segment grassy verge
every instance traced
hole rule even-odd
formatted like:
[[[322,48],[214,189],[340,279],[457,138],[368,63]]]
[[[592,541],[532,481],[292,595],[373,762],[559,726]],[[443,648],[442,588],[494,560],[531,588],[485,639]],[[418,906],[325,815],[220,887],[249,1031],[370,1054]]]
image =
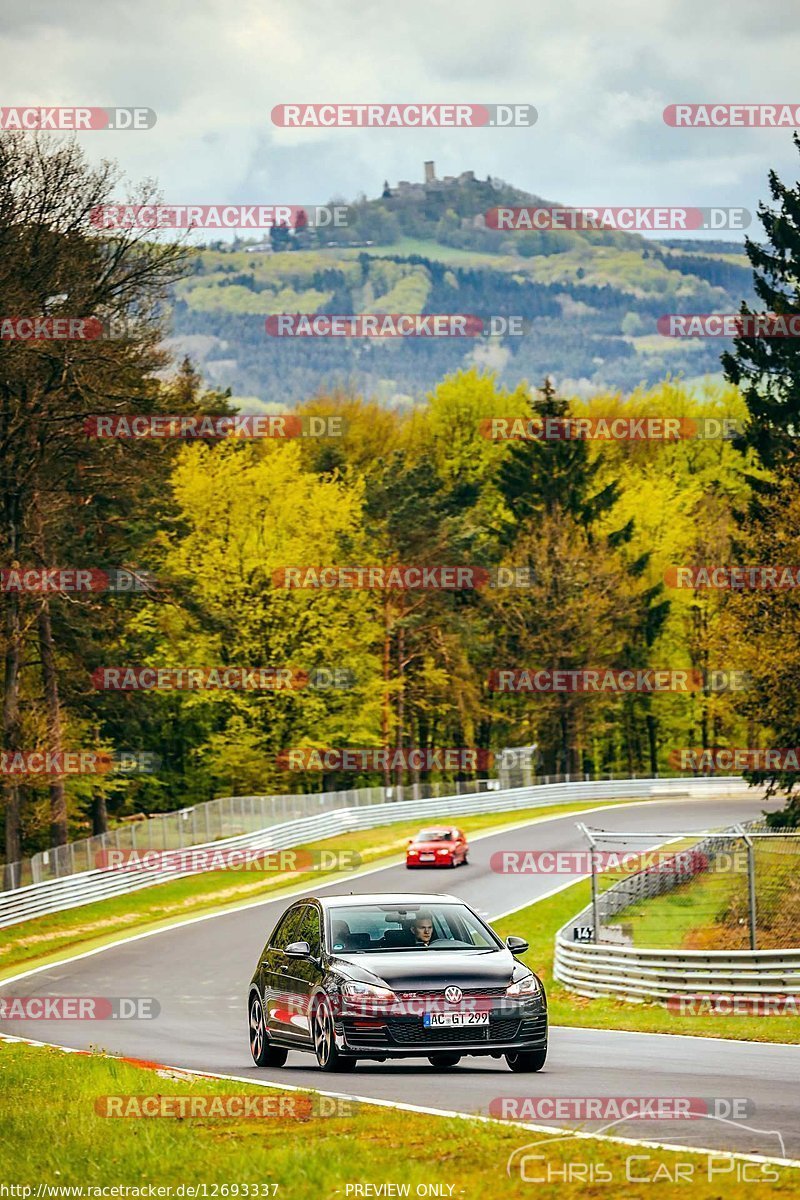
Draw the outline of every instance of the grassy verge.
[[[721,1194],[739,1200],[753,1185],[733,1182],[721,1156],[629,1147],[587,1138],[550,1142],[537,1151],[535,1144],[550,1136],[499,1124],[443,1118],[347,1102],[332,1116],[297,1116],[315,1102],[313,1093],[283,1093],[238,1082],[168,1076],[100,1056],[79,1056],[12,1043],[0,1043],[0,1081],[5,1102],[0,1113],[5,1182],[31,1187],[35,1198],[38,1186],[208,1186],[207,1196],[271,1196],[295,1200],[317,1200],[353,1194],[353,1184],[403,1184],[411,1196],[429,1194],[416,1188],[440,1184],[440,1195],[458,1197],[530,1197],[532,1184],[505,1170],[510,1155],[526,1145],[546,1158],[535,1163],[536,1173],[553,1172],[553,1183],[536,1184],[536,1196],[568,1198],[597,1194],[655,1198],[675,1195],[673,1179],[679,1164],[692,1164],[692,1200],[716,1200]],[[223,1117],[105,1117],[96,1110],[107,1096],[152,1097],[258,1096],[285,1100],[282,1115],[242,1119]],[[588,1188],[582,1180],[564,1183],[564,1164],[602,1165],[619,1187]],[[798,1169],[765,1166],[772,1196],[797,1195]],[[659,1178],[643,1185],[625,1182],[628,1169],[638,1178]],[[498,1093],[514,1091],[498,1076]]]
[[[186,918],[207,914],[237,904],[251,902],[306,886],[312,888],[321,881],[332,882],[338,872],[317,870],[292,873],[261,873],[221,870],[193,875],[128,894],[36,918],[11,927],[0,950],[0,980],[21,967],[42,965],[67,951],[91,950],[127,934],[139,933]],[[408,838],[421,827],[419,820],[406,821],[376,829],[357,831],[308,844],[300,849],[311,851],[326,849],[358,854],[364,866],[390,865],[405,849]],[[620,801],[595,802],[459,817],[460,826],[469,834],[488,831],[521,822],[583,812],[588,808],[613,806]]]
[[[555,1025],[623,1030],[651,1033],[682,1034],[770,1042],[800,1043],[800,1022],[792,1015],[759,1016],[700,1013],[695,1015],[672,1012],[654,1003],[637,1003],[609,998],[589,999],[568,991],[553,980],[554,937],[558,929],[590,902],[590,882],[584,880],[547,899],[525,908],[494,924],[503,937],[513,933],[529,940],[530,948],[523,960],[543,978],[547,990],[551,1022]]]

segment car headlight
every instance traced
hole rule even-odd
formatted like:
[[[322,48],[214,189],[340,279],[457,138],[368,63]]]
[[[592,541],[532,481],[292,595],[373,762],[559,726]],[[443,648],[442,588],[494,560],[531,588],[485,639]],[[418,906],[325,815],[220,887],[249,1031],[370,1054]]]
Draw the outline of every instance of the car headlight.
[[[528,974],[515,982],[511,983],[506,990],[506,996],[519,997],[538,995],[542,991],[541,986],[535,974],[529,972]]]
[[[440,848],[435,852],[440,855],[447,855],[451,852],[449,848]]]
[[[393,1002],[396,998],[394,993],[391,989],[359,982],[348,982],[343,983],[342,992],[343,996],[349,1000],[362,1001],[379,1001],[387,1003]]]

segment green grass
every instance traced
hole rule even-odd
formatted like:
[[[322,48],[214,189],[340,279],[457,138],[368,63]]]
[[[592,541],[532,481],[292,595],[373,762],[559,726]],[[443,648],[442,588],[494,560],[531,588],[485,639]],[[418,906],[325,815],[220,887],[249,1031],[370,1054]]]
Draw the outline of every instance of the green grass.
[[[590,881],[583,880],[555,895],[523,909],[494,924],[503,937],[513,934],[528,939],[530,949],[521,959],[541,976],[547,990],[550,1020],[555,1025],[715,1037],[768,1042],[800,1043],[800,1021],[791,1015],[760,1016],[699,1014],[695,1015],[672,1012],[655,1003],[638,1003],[607,997],[591,999],[571,992],[553,980],[554,941],[556,932],[589,903],[591,898]]]
[[[15,1043],[0,1043],[0,1087],[5,1101],[0,1112],[0,1130],[5,1176],[9,1183],[37,1186],[127,1186],[232,1185],[229,1190],[206,1195],[276,1195],[287,1200],[320,1200],[345,1195],[348,1183],[404,1183],[414,1197],[417,1185],[445,1184],[445,1195],[470,1198],[482,1196],[568,1198],[597,1195],[659,1198],[676,1195],[671,1182],[626,1185],[626,1158],[646,1154],[648,1161],[636,1160],[637,1175],[675,1174],[677,1162],[694,1164],[691,1200],[716,1200],[721,1194],[719,1176],[708,1181],[709,1156],[685,1151],[648,1150],[591,1139],[551,1141],[541,1151],[554,1173],[570,1161],[604,1166],[618,1183],[617,1189],[589,1189],[582,1182],[537,1184],[535,1193],[517,1174],[506,1176],[506,1163],[512,1152],[552,1136],[496,1123],[452,1119],[344,1101],[344,1110],[332,1116],[299,1116],[284,1108],[282,1115],[257,1118],[161,1117],[132,1119],[104,1117],[96,1109],[109,1096],[153,1097],[270,1096],[289,1105],[314,1105],[313,1093],[287,1093],[242,1082],[189,1078],[176,1073],[156,1072],[101,1056],[77,1055]],[[769,1196],[797,1195],[798,1169],[776,1166]],[[523,1091],[510,1074],[498,1077],[498,1094]],[[726,1182],[725,1197],[743,1198],[746,1185]],[[713,1160],[721,1171],[722,1155]]]
[[[407,237],[398,239],[395,243],[359,248],[334,250],[331,248],[321,253],[340,255],[345,258],[357,258],[362,254],[378,257],[407,257],[413,255],[418,255],[431,260],[455,266],[472,267],[484,266],[496,270],[508,269],[519,262],[516,256],[512,256],[446,246],[431,240]]]
[[[682,884],[662,896],[640,902],[627,908],[614,919],[631,926],[634,945],[683,949],[694,930],[701,926],[711,935],[707,948],[724,948],[721,943],[714,947],[713,938],[718,913],[724,908],[735,892],[747,886],[746,877],[717,874],[703,876],[690,883]],[[750,943],[743,943],[744,949]]]
[[[270,875],[226,870],[202,873],[146,888],[140,891],[29,920],[11,927],[0,951],[0,979],[20,968],[42,965],[67,952],[91,950],[123,936],[142,932],[185,918],[202,915],[238,904],[245,904],[307,886],[311,889],[320,880],[332,881],[337,873],[320,870]],[[419,820],[399,822],[382,828],[354,832],[311,843],[296,849],[345,851],[359,855],[362,865],[388,865],[399,860],[409,837],[421,827]],[[459,817],[460,826],[469,834],[536,819],[583,812],[586,808],[606,807],[620,801],[609,801],[599,805],[593,802]]]

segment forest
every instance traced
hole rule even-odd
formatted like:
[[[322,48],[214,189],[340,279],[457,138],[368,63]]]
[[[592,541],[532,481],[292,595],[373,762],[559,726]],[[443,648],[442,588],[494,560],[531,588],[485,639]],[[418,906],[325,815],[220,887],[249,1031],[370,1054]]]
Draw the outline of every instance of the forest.
[[[550,371],[502,378],[487,365],[454,366],[409,403],[390,404],[336,381],[297,401],[286,389],[284,436],[98,437],[98,415],[183,416],[231,417],[239,407],[229,388],[211,389],[191,360],[169,359],[175,289],[192,277],[198,256],[184,244],[129,231],[97,233],[89,216],[117,185],[113,166],[90,167],[75,145],[9,135],[0,138],[0,293],[4,313],[96,318],[124,337],[0,341],[0,534],[3,540],[3,821],[7,862],[138,813],[162,812],[216,796],[354,787],[391,780],[377,770],[295,769],[325,759],[292,751],[380,748],[431,750],[433,770],[396,766],[395,779],[466,777],[468,770],[440,770],[435,751],[462,747],[482,752],[482,764],[503,747],[536,745],[542,774],[667,773],[680,768],[682,750],[798,746],[798,599],[790,586],[686,585],[687,571],[729,564],[797,564],[800,470],[796,441],[800,388],[797,347],[791,339],[741,338],[723,356],[724,383],[701,386],[668,376],[655,385],[576,396],[554,385]],[[759,311],[798,311],[800,196],[772,177],[772,202],[761,213],[765,239],[747,248]],[[566,429],[570,423],[677,419],[680,437],[487,437],[493,417]],[[496,682],[500,671],[649,676],[681,675],[688,687],[502,691]],[[371,586],[287,587],[287,568],[381,568]],[[465,568],[469,586],[398,586],[388,568]],[[35,772],[25,755],[97,755],[96,771]],[[547,317],[548,289],[520,283],[531,317]],[[758,775],[791,792],[795,776],[773,766]]]

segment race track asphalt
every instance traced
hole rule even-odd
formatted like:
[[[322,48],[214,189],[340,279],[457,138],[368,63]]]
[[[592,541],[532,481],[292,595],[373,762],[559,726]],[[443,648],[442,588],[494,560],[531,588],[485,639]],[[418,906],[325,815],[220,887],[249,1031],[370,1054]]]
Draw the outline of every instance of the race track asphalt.
[[[800,1159],[800,1046],[573,1028],[552,1028],[547,1066],[539,1074],[513,1075],[501,1059],[465,1058],[451,1071],[435,1071],[424,1058],[382,1063],[362,1062],[350,1075],[322,1074],[310,1055],[292,1052],[283,1069],[255,1069],[249,1055],[246,1022],[246,987],[266,938],[288,900],[265,902],[131,940],[0,985],[2,996],[144,996],[157,998],[161,1010],[156,1020],[102,1021],[1,1021],[0,1031],[75,1048],[100,1047],[112,1053],[243,1078],[465,1113],[488,1113],[491,1100],[505,1096],[669,1096],[748,1099],[755,1112],[747,1120],[629,1121],[608,1130],[609,1134],[687,1146],[698,1146]],[[529,827],[473,838],[469,865],[453,870],[407,872],[403,865],[381,868],[352,883],[339,881],[316,888],[316,894],[385,891],[447,892],[459,896],[490,919],[531,902],[569,879],[564,876],[498,874],[489,868],[490,855],[504,849],[585,849],[576,820],[607,830],[653,833],[652,843],[636,842],[637,850],[658,843],[661,835],[718,827],[760,815],[766,805],[758,796],[655,800],[553,819]],[[598,1122],[581,1125],[586,1131],[600,1131]],[[796,1017],[774,1017],[776,1021],[796,1022]]]

